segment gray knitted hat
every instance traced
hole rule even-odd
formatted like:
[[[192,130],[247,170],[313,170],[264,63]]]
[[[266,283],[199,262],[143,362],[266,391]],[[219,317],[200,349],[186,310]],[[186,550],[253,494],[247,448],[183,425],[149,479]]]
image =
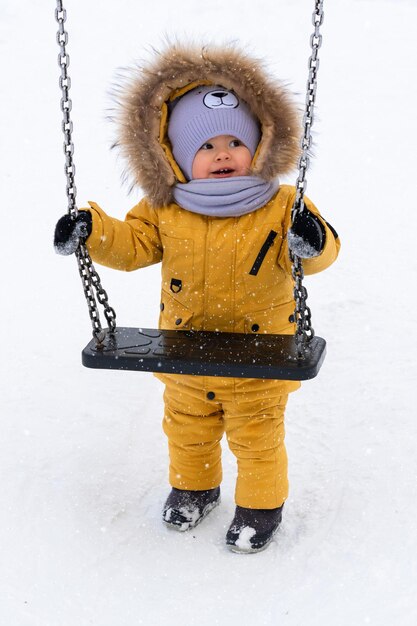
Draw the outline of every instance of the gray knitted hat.
[[[246,103],[233,92],[220,86],[211,85],[198,87],[190,91],[173,103],[173,107],[169,116],[168,135],[171,144],[174,157],[179,166],[188,180],[192,179],[192,166],[195,155],[202,145],[209,139],[219,135],[231,135],[242,141],[249,150],[253,158],[261,136],[260,125],[258,120],[252,113]]]

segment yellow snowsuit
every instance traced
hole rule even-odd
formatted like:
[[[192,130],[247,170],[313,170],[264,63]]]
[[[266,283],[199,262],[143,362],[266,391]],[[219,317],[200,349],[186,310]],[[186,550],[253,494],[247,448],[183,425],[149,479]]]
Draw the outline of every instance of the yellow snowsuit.
[[[186,180],[173,156],[167,133],[170,111],[173,101],[197,85],[217,85],[233,91],[244,100],[259,121],[262,136],[251,165],[251,174],[268,182],[293,171],[298,161],[301,131],[299,111],[286,87],[265,73],[262,64],[234,46],[182,46],[175,43],[155,56],[150,63],[132,68],[130,76],[119,90],[115,117],[118,124],[117,146],[125,160],[126,171],[147,195],[122,221],[110,218],[95,203],[90,203],[94,230],[86,242],[93,260],[106,266],[128,271],[162,261],[162,288],[159,325],[164,329],[198,329],[256,333],[293,333],[293,287],[286,239],[295,189],[284,185],[265,206],[240,217],[209,217],[184,210],[173,202],[173,187]],[[220,440],[225,431],[231,448],[238,460],[237,505],[251,508],[277,508],[286,499],[288,488],[283,416],[288,393],[300,386],[298,382],[173,375],[158,375],[166,385],[164,427],[169,440],[171,484],[179,489],[200,490],[216,487],[221,482]],[[305,274],[320,272],[337,258],[339,241],[334,231],[323,221],[325,229],[325,246],[320,256],[304,261]],[[307,198],[307,207],[318,215],[317,210]]]
[[[264,207],[240,217],[226,218],[210,217],[190,212],[173,203],[157,208],[152,207],[146,198],[131,210],[123,222],[110,217],[92,201],[89,208],[93,217],[93,230],[87,242],[93,261],[116,269],[130,271],[162,261],[162,285],[159,327],[165,329],[199,329],[246,333],[294,333],[295,327],[293,320],[294,305],[291,269],[286,239],[295,192],[293,187],[281,186],[277,193]],[[171,485],[180,489],[201,490],[218,486],[221,480],[220,441],[225,431],[231,449],[238,459],[236,504],[251,508],[275,508],[282,504],[288,494],[287,461],[284,443],[284,412],[288,393],[299,387],[299,382],[172,375],[157,375],[165,384],[165,413],[163,425],[169,441]],[[303,265],[306,275],[322,271],[336,259],[340,244],[333,230],[321,217],[326,233],[325,246],[320,256],[305,260]],[[306,198],[308,209],[318,215],[316,207]]]

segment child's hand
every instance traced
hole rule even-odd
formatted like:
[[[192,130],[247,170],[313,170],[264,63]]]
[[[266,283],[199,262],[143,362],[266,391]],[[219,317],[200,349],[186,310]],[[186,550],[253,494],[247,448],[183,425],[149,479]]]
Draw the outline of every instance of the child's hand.
[[[325,242],[325,230],[323,225],[317,217],[304,206],[303,212],[297,214],[291,228],[288,232],[288,247],[295,255],[301,258],[311,258],[319,255],[323,250]]]
[[[59,254],[64,255],[72,255],[77,249],[81,240],[85,241],[91,233],[92,229],[92,217],[90,211],[80,211],[78,215],[75,219],[67,214],[60,218],[55,227],[54,242],[55,251]]]

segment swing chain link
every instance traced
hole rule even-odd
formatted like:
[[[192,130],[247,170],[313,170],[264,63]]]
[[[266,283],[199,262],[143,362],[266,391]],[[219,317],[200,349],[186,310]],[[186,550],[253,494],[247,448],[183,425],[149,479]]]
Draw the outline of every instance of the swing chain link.
[[[74,146],[72,139],[73,124],[71,118],[72,102],[69,96],[71,82],[68,71],[70,59],[65,47],[68,42],[68,34],[65,29],[66,13],[62,0],[57,0],[57,6],[55,12],[55,17],[59,27],[57,34],[57,40],[60,50],[58,57],[58,64],[61,69],[61,75],[59,79],[59,84],[62,94],[60,104],[63,115],[62,128],[64,136],[64,142],[63,146],[65,157],[66,192],[68,201],[68,214],[74,219],[78,216],[78,210],[76,204],[75,165],[73,160]],[[116,314],[113,308],[109,306],[107,293],[102,287],[100,277],[95,269],[88,251],[84,243],[81,243],[75,252],[84,292],[93,328],[93,335],[96,340],[97,347],[101,346],[106,334],[101,325],[100,316],[96,300],[104,307],[104,314],[111,334],[116,330]]]
[[[95,269],[85,244],[81,244],[76,252],[79,271],[82,281],[84,292],[88,305],[89,313],[93,328],[93,334],[98,345],[104,341],[105,333],[102,328],[95,296],[94,291],[96,291],[97,300],[104,308],[104,313],[110,332],[114,332],[116,325],[116,314],[113,308],[109,306],[107,293],[102,287],[99,275]]]
[[[295,338],[297,349],[297,358],[302,359],[308,355],[308,342],[313,338],[315,333],[311,323],[311,311],[306,302],[308,295],[307,289],[302,282],[304,278],[304,272],[301,258],[291,253],[292,269],[292,275],[294,283],[295,317],[297,325],[295,334]]]
[[[310,38],[310,44],[312,52],[308,62],[309,74],[307,84],[307,89],[303,122],[303,135],[300,143],[301,153],[298,163],[298,176],[296,182],[296,193],[292,210],[291,219],[292,223],[296,216],[304,210],[304,196],[307,186],[306,173],[309,166],[309,152],[312,144],[311,129],[313,124],[317,85],[317,76],[319,65],[318,51],[322,44],[322,36],[319,30],[324,18],[323,5],[323,0],[315,0],[315,7],[312,18],[314,30]],[[290,258],[292,265],[292,275],[294,282],[295,320],[297,326],[295,336],[298,358],[301,359],[305,357],[308,349],[308,343],[314,336],[314,330],[311,324],[311,311],[306,302],[308,295],[307,290],[302,283],[304,276],[302,259],[290,252]]]
[[[57,34],[57,42],[60,47],[60,51],[58,57],[58,64],[61,69],[61,75],[59,79],[59,85],[61,89],[62,95],[60,103],[61,110],[63,114],[62,129],[64,136],[64,142],[63,146],[65,157],[65,173],[67,181],[67,185],[66,189],[68,201],[68,212],[74,219],[78,213],[76,205],[76,188],[74,183],[75,171],[75,166],[73,160],[74,146],[72,142],[72,133],[73,127],[70,115],[72,108],[72,102],[69,96],[69,90],[71,86],[71,82],[68,73],[68,68],[70,60],[66,50],[66,45],[68,41],[68,35],[65,29],[64,24],[66,20],[66,10],[62,7],[62,2],[57,0],[56,17],[59,27]]]

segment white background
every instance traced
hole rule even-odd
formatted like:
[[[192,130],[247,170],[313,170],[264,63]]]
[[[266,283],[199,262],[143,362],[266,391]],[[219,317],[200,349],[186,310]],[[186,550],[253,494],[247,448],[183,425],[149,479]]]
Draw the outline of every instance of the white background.
[[[227,552],[223,538],[234,512],[235,460],[224,450],[223,504],[200,526],[185,535],[170,531],[161,524],[161,508],[168,492],[166,440],[162,432],[162,386],[149,374],[88,370],[81,367],[80,352],[90,338],[89,320],[74,259],[56,257],[52,247],[53,224],[66,210],[54,2],[2,0],[0,28],[1,272],[0,413],[0,623],[16,626],[132,626],[137,624],[339,626],[366,624],[408,626],[417,624],[417,598],[416,311],[416,261],[415,150],[417,143],[416,102],[416,45],[417,3],[413,0],[334,0],[326,2],[315,130],[316,159],[309,175],[308,194],[340,234],[343,248],[335,266],[307,281],[316,332],[328,340],[328,356],[319,376],[291,397],[286,417],[291,489],[281,530],[267,552],[245,557]],[[302,104],[306,81],[313,2],[309,0],[218,1],[96,2],[67,1],[78,205],[94,200],[120,219],[141,195],[137,191],[129,196],[120,183],[121,164],[109,149],[114,132],[105,115],[112,104],[109,93],[120,68],[149,55],[151,46],[162,47],[166,36],[221,43],[234,39],[253,54],[266,59],[271,73],[287,82]],[[160,269],[156,266],[130,275],[100,268],[100,274],[122,326],[155,326],[158,314]]]

